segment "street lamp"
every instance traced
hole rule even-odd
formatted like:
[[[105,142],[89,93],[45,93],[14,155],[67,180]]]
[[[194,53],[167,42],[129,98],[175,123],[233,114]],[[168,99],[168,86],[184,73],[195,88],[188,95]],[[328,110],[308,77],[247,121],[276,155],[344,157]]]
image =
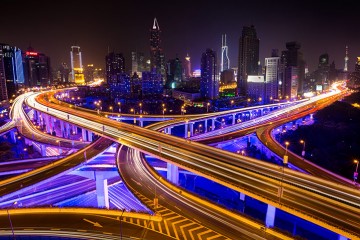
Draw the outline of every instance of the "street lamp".
[[[234,101],[235,100],[231,100],[230,103],[231,103],[231,107],[233,107]]]
[[[305,155],[305,141],[304,140],[300,140],[300,143],[304,144],[303,145],[303,149],[301,154],[303,158]]]
[[[121,102],[118,102],[118,105],[119,113],[121,113]]]
[[[164,119],[164,114],[167,109],[165,108],[163,108],[163,117]]]
[[[210,105],[209,101],[208,103],[207,101],[207,112],[208,114],[208,109]]]
[[[286,165],[288,164],[288,157],[287,153],[289,142],[286,141],[285,144],[286,148],[285,149],[285,154],[283,158],[283,164]]]
[[[142,103],[139,103],[140,110],[140,114],[142,114]]]
[[[355,164],[356,162],[356,168],[354,174],[354,182],[356,185],[356,181],[358,176],[358,169],[359,161],[355,159],[354,162]]]
[[[113,113],[113,107],[111,106],[109,106],[109,111],[110,109]]]

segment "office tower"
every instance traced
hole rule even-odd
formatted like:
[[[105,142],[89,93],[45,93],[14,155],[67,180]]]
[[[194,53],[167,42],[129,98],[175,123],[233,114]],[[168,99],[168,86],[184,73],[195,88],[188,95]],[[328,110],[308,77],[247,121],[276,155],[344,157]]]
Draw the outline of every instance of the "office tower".
[[[217,72],[217,63],[216,54],[213,50],[209,49],[208,49],[202,54],[201,63],[201,74],[200,91],[201,97],[208,99],[214,99],[218,98],[219,94],[219,82]]]
[[[259,103],[263,103],[264,102],[265,84],[264,76],[262,75],[248,75],[247,80],[248,92],[248,96],[254,99],[255,99],[255,101]]]
[[[301,47],[300,43],[296,42],[287,42],[286,45],[287,50],[283,51],[282,53],[282,57],[281,61],[285,68],[291,67],[295,67],[299,70],[298,71],[299,74],[297,78],[299,82],[298,83],[298,88],[297,92],[302,93],[303,93],[303,87],[305,75],[305,62],[303,59],[303,55],[299,50]]]
[[[6,82],[5,73],[4,60],[2,50],[0,47],[0,101],[7,101],[8,99],[7,89]]]
[[[345,53],[345,59],[344,57],[345,63],[344,68],[344,72],[347,72],[348,70],[348,59],[349,61],[348,52],[348,46],[346,46]]]
[[[139,99],[141,97],[142,85],[142,81],[138,74],[135,72],[134,72],[131,78],[131,96],[132,98]]]
[[[85,82],[87,83],[93,81],[94,81],[94,75],[95,69],[93,64],[88,64],[84,69],[84,74]]]
[[[226,85],[231,84],[235,82],[235,70],[233,69],[229,69],[222,71],[220,75],[220,82],[222,85]]]
[[[230,61],[228,55],[228,47],[226,41],[226,34],[224,34],[222,35],[222,39],[221,56],[221,67],[220,71],[222,72],[230,68]]]
[[[113,77],[110,87],[110,94],[112,99],[115,99],[115,102],[119,101],[120,98],[130,98],[131,96],[131,79],[129,75],[123,72],[115,75]]]
[[[146,71],[142,72],[142,95],[143,97],[150,96],[159,95],[163,94],[163,81],[162,76],[161,74],[157,72],[155,68],[153,68],[152,71]]]
[[[85,80],[83,70],[82,57],[81,53],[80,48],[79,46],[72,46],[70,51],[71,63],[72,82],[81,85],[85,84]]]
[[[279,95],[279,84],[281,84],[282,83],[281,78],[281,74],[280,57],[275,55],[275,57],[273,54],[273,56],[269,58],[265,58],[265,69],[266,67],[265,74],[265,89],[264,102],[266,103],[271,102],[272,99],[278,99]]]
[[[144,54],[140,52],[131,52],[132,65],[132,69],[131,70],[132,74],[136,72],[138,76],[142,77],[141,76],[141,74],[144,70],[145,72],[145,61]]]
[[[8,97],[11,98],[15,93],[18,87],[18,84],[24,84],[24,69],[22,59],[22,53],[20,49],[9,45],[0,43],[0,49],[2,50],[4,70],[5,72],[5,77],[7,92]]]
[[[48,86],[51,82],[51,76],[50,59],[45,54],[37,52],[31,47],[29,47],[27,51],[25,53],[23,59],[24,57],[24,66],[25,84],[26,86],[31,87]]]
[[[183,74],[182,64],[179,58],[174,58],[176,59],[169,60],[167,64],[167,74],[166,87],[169,89],[173,89],[177,87],[181,83],[182,79],[182,72]]]
[[[285,68],[284,81],[283,88],[282,93],[283,91],[283,98],[288,100],[296,98],[298,93],[299,75],[299,69],[298,67],[290,66]]]
[[[238,89],[238,94],[243,96],[247,96],[247,75],[258,75],[259,49],[259,40],[257,36],[255,27],[253,26],[247,27],[249,26],[244,26],[242,31],[242,35],[239,41],[238,69],[237,85]]]
[[[150,30],[150,54],[151,72],[153,68],[155,68],[157,72],[161,74],[163,77],[163,84],[165,84],[165,72],[166,74],[165,67],[165,59],[162,48],[160,47],[161,43],[160,34],[161,32],[156,18],[154,18],[154,22],[152,27]]]
[[[70,70],[67,65],[66,63],[62,63],[59,67],[59,71],[58,69],[59,75],[59,79],[58,79],[60,84],[63,83],[69,83],[69,80]]]
[[[111,52],[105,57],[106,65],[106,74],[107,84],[111,85],[110,84],[117,81],[117,75],[118,75],[125,72],[125,60],[122,54],[120,53]]]
[[[185,58],[184,69],[185,67],[185,77],[188,78],[192,77],[191,61],[191,59],[188,53]]]

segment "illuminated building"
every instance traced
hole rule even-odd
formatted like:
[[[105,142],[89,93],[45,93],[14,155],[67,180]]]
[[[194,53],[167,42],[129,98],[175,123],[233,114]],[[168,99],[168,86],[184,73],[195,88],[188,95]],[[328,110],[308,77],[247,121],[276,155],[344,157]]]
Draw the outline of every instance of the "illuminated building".
[[[88,64],[84,69],[84,74],[85,82],[87,83],[93,81],[94,81],[94,75],[95,69],[93,64]]]
[[[277,51],[273,51],[272,57],[268,58],[265,58],[265,89],[264,102],[271,102],[272,99],[278,99],[279,95],[279,87],[282,83],[281,75],[281,63],[280,58],[277,53]]]
[[[161,32],[156,18],[155,17],[154,22],[152,27],[150,30],[150,54],[151,72],[153,68],[157,70],[155,71],[159,73],[163,76],[163,83],[165,86],[165,79],[164,77],[166,73],[165,68],[165,58],[161,47],[160,46],[161,42],[160,35]]]
[[[219,94],[219,81],[217,73],[217,63],[216,54],[213,50],[209,49],[207,49],[205,53],[202,54],[201,63],[201,74],[200,89],[200,93],[202,98],[210,99],[214,99],[218,98]]]
[[[0,47],[0,101],[7,100],[8,100],[7,88],[6,83],[5,75],[4,60],[2,50]]]
[[[254,99],[258,102],[262,103],[264,100],[265,87],[265,83],[264,76],[260,75],[248,75],[247,81],[248,91],[248,95],[249,97]]]
[[[127,98],[131,97],[131,79],[129,75],[125,73],[120,73],[115,75],[110,86],[110,90],[111,98],[114,99],[116,100],[114,101],[119,101],[120,98]]]
[[[296,67],[298,70],[298,77],[297,75],[298,83],[298,88],[297,92],[302,93],[303,91],[304,82],[305,74],[305,62],[303,59],[303,55],[299,50],[301,47],[300,43],[296,42],[287,42],[286,45],[287,50],[283,51],[282,53],[281,60],[284,65],[285,68],[292,67]]]
[[[290,66],[285,68],[284,81],[282,95],[283,99],[293,99],[297,98],[298,93],[299,75],[299,68],[297,67]]]
[[[106,76],[107,82],[110,86],[113,82],[116,83],[117,81],[117,75],[118,75],[125,72],[125,60],[122,54],[120,53],[111,52],[105,57],[106,65]]]
[[[246,96],[247,94],[247,75],[258,75],[259,49],[259,40],[257,36],[255,27],[253,26],[247,27],[249,26],[244,26],[242,31],[242,35],[239,41],[238,69],[238,75],[237,80],[239,92],[239,95]]]
[[[226,85],[231,84],[234,82],[235,82],[235,70],[233,69],[227,69],[223,71],[222,71],[220,75],[220,81],[222,85]]]
[[[201,77],[201,69],[197,69],[193,72],[192,76],[193,74],[193,77],[198,78],[196,77]]]
[[[345,59],[344,57],[345,63],[344,68],[344,72],[347,72],[348,70],[348,59],[349,61],[348,52],[348,46],[346,46],[345,55]]]
[[[152,71],[148,71],[142,72],[142,95],[143,97],[148,96],[159,95],[163,94],[163,82],[162,75],[155,70],[155,67]]]
[[[131,52],[132,67],[131,69],[132,75],[133,73],[137,73],[137,75],[141,77],[141,74],[144,70],[145,72],[145,61],[144,54],[140,52]]]
[[[223,36],[222,34],[222,39],[221,56],[221,72],[230,68],[230,61],[228,55],[228,47],[226,43],[226,34],[224,34]]]
[[[50,59],[45,54],[37,52],[31,47],[29,47],[27,51],[24,54],[24,68],[25,82],[25,86],[31,87],[42,86],[46,86],[50,84],[51,82],[50,63]]]
[[[192,77],[191,63],[191,59],[188,53],[185,58],[185,77],[188,78]]]
[[[83,85],[85,84],[85,80],[83,72],[83,68],[82,59],[80,48],[79,46],[72,46],[71,49],[70,54],[71,60],[71,64],[72,82],[74,82],[74,83],[79,85]]]
[[[181,83],[182,79],[182,72],[183,74],[182,64],[179,58],[174,58],[176,59],[169,60],[167,64],[167,74],[166,87],[169,89],[173,89],[175,88]]]

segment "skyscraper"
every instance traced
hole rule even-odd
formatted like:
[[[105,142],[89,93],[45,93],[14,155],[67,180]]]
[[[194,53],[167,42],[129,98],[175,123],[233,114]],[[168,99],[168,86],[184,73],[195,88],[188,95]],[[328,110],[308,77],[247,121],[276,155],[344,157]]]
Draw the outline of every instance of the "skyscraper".
[[[230,68],[230,61],[228,55],[228,47],[226,41],[226,34],[224,34],[222,35],[222,39],[221,56],[221,67],[220,71],[222,72]]]
[[[170,89],[174,89],[175,88],[181,83],[182,79],[182,72],[183,74],[182,64],[179,58],[175,58],[168,61],[167,66],[167,80],[166,87]]]
[[[185,65],[184,63],[185,67],[184,65],[185,71],[185,77],[188,78],[192,77],[191,61],[191,59],[188,53],[185,58]]]
[[[345,63],[344,68],[344,72],[347,72],[348,70],[348,59],[349,61],[348,52],[348,46],[346,46],[345,53],[345,59],[344,57]]]
[[[214,99],[218,98],[219,94],[219,81],[217,71],[217,63],[216,54],[213,50],[209,49],[207,49],[205,53],[202,54],[201,63],[201,72],[200,91],[201,97],[208,99]]]
[[[238,78],[237,86],[239,91],[239,95],[243,96],[247,95],[247,75],[258,75],[259,49],[259,40],[257,37],[256,30],[254,26],[244,26],[242,31],[242,35],[239,41],[238,69]]]
[[[164,77],[166,72],[165,69],[165,59],[162,48],[160,47],[161,43],[160,34],[161,32],[156,18],[154,18],[154,22],[152,27],[150,30],[150,55],[151,69],[155,68],[157,72],[161,74],[163,78],[163,84],[165,84],[165,77]]]
[[[125,72],[125,60],[122,54],[120,53],[111,52],[105,57],[106,63],[106,76],[107,82],[110,86],[112,82],[117,82],[117,75],[118,75]]]
[[[163,92],[163,81],[162,76],[161,74],[157,72],[155,68],[153,68],[152,71],[146,71],[142,73],[142,95],[143,97],[157,95],[161,95]]]
[[[0,101],[4,101],[3,100],[7,101],[8,99],[7,89],[5,75],[4,60],[2,50],[0,47]]]
[[[280,61],[280,57],[275,54],[276,55],[273,55],[269,58],[265,58],[265,68],[266,66],[265,75],[265,91],[264,102],[270,102],[271,99],[277,99],[279,95],[279,84],[281,84],[281,72]]]
[[[25,85],[29,87],[45,86],[50,84],[52,79],[51,78],[51,74],[50,59],[45,54],[37,52],[31,47],[29,47],[27,51],[24,54],[24,65]]]
[[[132,67],[131,70],[132,74],[136,72],[138,76],[142,77],[141,76],[141,74],[144,70],[145,72],[145,61],[144,54],[140,52],[138,52],[134,51],[136,52],[131,52]]]
[[[76,83],[77,84],[81,85],[85,84],[85,80],[83,72],[83,68],[82,59],[80,48],[79,46],[72,46],[71,49],[70,53],[71,61],[71,65],[72,81]]]

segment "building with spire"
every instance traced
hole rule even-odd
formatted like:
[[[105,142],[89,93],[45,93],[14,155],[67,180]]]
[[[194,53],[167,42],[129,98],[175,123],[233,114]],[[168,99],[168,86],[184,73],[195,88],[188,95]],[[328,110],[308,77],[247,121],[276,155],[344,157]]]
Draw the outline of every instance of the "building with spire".
[[[161,41],[160,36],[161,32],[156,18],[154,18],[153,26],[150,30],[150,57],[151,69],[156,69],[156,72],[160,73],[162,75],[163,79],[163,83],[165,86],[165,77],[164,77],[166,73],[165,66],[165,59],[162,48],[161,47]]]
[[[255,27],[253,26],[244,26],[242,31],[242,35],[239,40],[239,44],[238,67],[238,75],[237,80],[238,94],[245,97],[248,93],[247,88],[247,77],[250,75],[258,75],[259,49],[259,39],[257,35]]]
[[[73,83],[80,85],[84,85],[85,83],[85,79],[83,71],[82,57],[81,53],[80,48],[79,46],[71,46],[70,56],[71,58],[71,78]]]
[[[226,34],[223,34],[222,37],[221,58],[221,67],[220,71],[222,72],[230,68],[230,61],[228,55],[228,47],[226,41]]]

